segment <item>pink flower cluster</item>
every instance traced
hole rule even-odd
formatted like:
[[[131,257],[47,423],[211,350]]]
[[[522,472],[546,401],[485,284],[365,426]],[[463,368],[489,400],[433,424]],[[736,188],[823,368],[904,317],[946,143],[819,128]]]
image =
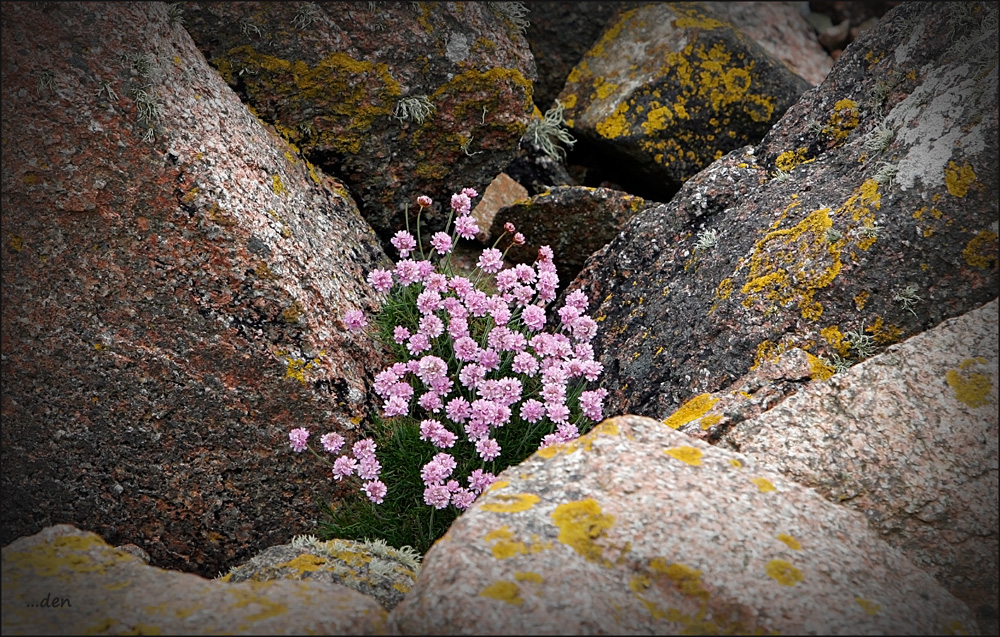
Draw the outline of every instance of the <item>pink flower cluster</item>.
[[[333,476],[337,481],[355,474],[363,480],[362,488],[368,498],[376,504],[382,504],[388,488],[380,479],[381,466],[375,456],[376,444],[369,438],[354,443],[351,450],[353,455],[341,455],[333,463]],[[289,433],[290,447],[296,452],[301,452],[308,448],[309,431],[304,428],[294,428]],[[321,443],[325,451],[332,454],[339,452],[345,443],[344,437],[336,433],[327,433],[321,437]]]
[[[452,504],[458,509],[463,510],[469,507],[475,499],[475,497],[496,480],[494,475],[479,468],[470,473],[467,480],[468,487],[462,487],[457,479],[449,479],[457,464],[453,456],[443,452],[435,455],[431,461],[424,465],[421,471],[421,476],[425,485],[424,496],[425,503],[438,509],[442,509]]]

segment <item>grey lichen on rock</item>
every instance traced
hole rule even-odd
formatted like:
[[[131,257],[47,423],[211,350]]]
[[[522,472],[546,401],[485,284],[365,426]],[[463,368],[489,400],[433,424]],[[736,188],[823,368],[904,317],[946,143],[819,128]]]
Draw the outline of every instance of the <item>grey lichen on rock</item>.
[[[378,539],[360,542],[341,539],[322,541],[310,535],[294,537],[290,543],[268,548],[244,564],[236,567],[219,579],[229,582],[282,580],[312,580],[341,584],[375,598],[389,611],[400,602],[416,581],[422,556],[410,547],[395,548]]]

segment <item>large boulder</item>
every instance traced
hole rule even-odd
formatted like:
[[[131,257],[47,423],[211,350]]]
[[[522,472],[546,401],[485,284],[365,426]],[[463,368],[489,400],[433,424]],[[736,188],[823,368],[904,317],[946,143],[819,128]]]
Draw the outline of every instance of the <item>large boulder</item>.
[[[2,201],[3,544],[59,522],[95,531],[114,544],[131,542],[147,550],[155,564],[212,576],[260,550],[308,530],[320,503],[340,497],[316,465],[288,448],[288,430],[301,426],[340,432],[353,440],[367,410],[370,381],[388,357],[370,338],[349,333],[339,318],[350,309],[373,310],[378,302],[364,277],[372,268],[390,263],[378,241],[341,185],[295,155],[290,146],[251,115],[161,3],[2,4],[3,134]]]
[[[841,367],[864,359],[892,344],[980,306],[998,296],[997,224],[998,161],[996,31],[983,27],[995,13],[996,5],[982,5],[970,19],[970,4],[900,4],[844,54],[821,86],[805,94],[757,146],[733,151],[691,179],[670,203],[643,211],[626,224],[619,236],[591,258],[570,288],[586,292],[600,326],[594,347],[606,370],[601,382],[610,391],[605,403],[610,412],[631,412],[664,419],[692,396],[723,389],[762,362],[796,346]],[[939,38],[939,24],[952,25],[950,38]]]
[[[719,442],[755,459],[757,463],[817,491],[826,498],[864,513],[875,530],[975,611],[984,634],[997,633],[998,537],[998,301],[993,302],[900,343],[824,382],[814,382],[766,412],[730,427]]]
[[[566,107],[565,118],[574,135],[617,163],[622,185],[636,194],[665,201],[693,174],[733,149],[758,142],[791,104],[811,85],[729,23],[715,18],[698,3],[656,3],[621,12],[569,75],[558,99]]]
[[[387,613],[376,600],[340,584],[319,581],[278,581],[229,583],[209,580],[196,575],[165,570],[144,564],[141,559],[108,545],[97,535],[66,525],[55,525],[2,548],[2,627],[4,635],[155,634],[379,634],[384,630]]]
[[[879,537],[861,514],[824,500],[815,493],[743,456],[692,439],[650,418],[626,416],[609,419],[575,442],[541,450],[519,465],[508,469],[426,554],[417,584],[389,616],[389,629],[396,634],[696,634],[779,632],[785,634],[936,634],[946,631],[976,631],[976,622],[966,606]]]
[[[527,24],[518,3],[368,3],[184,2],[184,24],[205,55],[259,117],[273,125],[310,160],[345,183],[359,202],[364,216],[384,239],[405,226],[404,213],[420,194],[433,197],[441,214],[429,221],[442,225],[448,213],[447,198],[460,187],[473,187],[481,192],[514,157],[533,111],[532,88],[536,68],[522,32]]]

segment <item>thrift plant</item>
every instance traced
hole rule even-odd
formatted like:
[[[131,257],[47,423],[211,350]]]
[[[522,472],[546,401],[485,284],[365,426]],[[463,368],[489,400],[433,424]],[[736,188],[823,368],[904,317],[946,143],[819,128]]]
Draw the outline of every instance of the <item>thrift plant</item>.
[[[342,319],[350,331],[370,330],[395,354],[396,362],[375,375],[374,391],[382,398],[381,415],[373,417],[374,438],[360,440],[344,454],[344,437],[328,432],[319,439],[324,452],[336,457],[332,462],[308,444],[310,432],[300,427],[289,432],[290,447],[297,452],[308,450],[331,466],[334,480],[358,482],[360,488],[337,509],[331,509],[322,535],[348,539],[380,538],[395,546],[409,545],[424,553],[462,511],[468,508],[504,468],[522,461],[540,447],[572,441],[602,419],[604,389],[586,390],[587,383],[596,381],[603,370],[590,344],[598,324],[585,313],[589,302],[582,292],[571,293],[553,318],[555,329],[545,330],[550,320],[546,309],[556,297],[558,279],[551,248],[543,245],[534,264],[504,268],[504,254],[496,246],[511,234],[507,249],[526,240],[510,223],[494,246],[483,250],[470,277],[454,273],[450,254],[458,239],[472,239],[480,231],[470,212],[477,191],[467,188],[452,196],[450,215],[444,231],[435,233],[426,246],[408,231],[399,231],[390,241],[400,254],[393,269],[375,269],[367,280],[386,299],[371,327],[361,311],[348,311]],[[431,204],[431,198],[420,196],[417,219]]]

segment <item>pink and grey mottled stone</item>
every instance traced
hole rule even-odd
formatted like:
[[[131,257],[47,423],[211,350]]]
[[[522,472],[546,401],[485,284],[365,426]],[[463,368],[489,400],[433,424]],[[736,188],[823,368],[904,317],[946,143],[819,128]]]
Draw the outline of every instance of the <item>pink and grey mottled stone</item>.
[[[99,536],[68,525],[55,525],[2,548],[2,626],[4,635],[145,634],[380,634],[385,627],[386,611],[376,600],[340,584],[310,580],[283,580],[231,583],[208,580],[196,575],[165,570],[144,564],[141,559],[106,544]]]
[[[823,382],[813,382],[772,409],[740,423],[723,435],[721,443],[731,445],[764,466],[819,492],[828,499],[865,514],[873,529],[975,610],[985,634],[996,633],[998,565],[998,304],[996,300],[907,340]]]
[[[522,464],[509,468],[426,554],[417,584],[389,616],[389,629],[397,634],[662,634],[774,631],[789,634],[933,634],[948,630],[976,631],[976,622],[966,606],[871,529],[863,515],[840,506],[743,456],[694,440],[654,420],[634,415],[608,419],[578,441],[537,452]]]

